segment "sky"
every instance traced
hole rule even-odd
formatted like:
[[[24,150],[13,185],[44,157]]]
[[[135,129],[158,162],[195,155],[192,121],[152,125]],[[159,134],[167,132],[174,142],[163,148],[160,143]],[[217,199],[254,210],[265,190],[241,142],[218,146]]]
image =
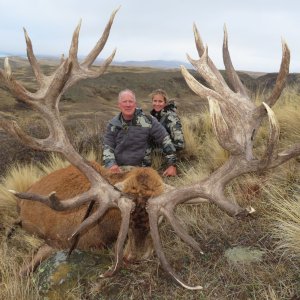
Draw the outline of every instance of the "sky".
[[[282,51],[282,38],[286,41],[291,51],[290,72],[300,72],[300,0],[211,0],[207,1],[199,0],[57,0],[0,0],[0,54],[26,54],[26,46],[24,38],[23,27],[26,29],[32,41],[35,54],[56,56],[67,55],[73,32],[78,23],[82,20],[79,42],[79,55],[86,55],[93,47],[99,38],[113,10],[120,7],[111,30],[109,39],[99,58],[106,58],[116,48],[115,61],[172,60],[188,62],[186,56],[187,52],[193,59],[198,59],[193,36],[193,22],[197,27],[204,42],[208,47],[209,55],[219,69],[224,69],[222,57],[223,28],[226,23],[229,39],[229,48],[232,60],[236,70],[271,72],[277,72],[280,66]]]

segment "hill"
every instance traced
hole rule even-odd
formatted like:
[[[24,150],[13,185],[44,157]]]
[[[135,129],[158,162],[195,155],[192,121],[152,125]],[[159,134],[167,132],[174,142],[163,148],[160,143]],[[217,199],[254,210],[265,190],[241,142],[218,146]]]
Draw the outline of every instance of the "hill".
[[[69,90],[64,96],[62,100],[62,110],[68,110],[72,105],[72,115],[78,112],[96,112],[105,119],[109,118],[116,112],[115,103],[118,94],[120,90],[127,88],[134,90],[137,96],[140,106],[147,110],[150,106],[149,95],[151,91],[157,88],[164,88],[168,93],[170,98],[178,98],[177,103],[180,111],[188,113],[202,108],[203,102],[189,89],[178,68],[170,68],[166,69],[145,67],[113,65],[100,78],[85,80]],[[238,73],[242,81],[250,91],[254,93],[258,90],[268,90],[274,86],[277,73],[266,74],[253,72],[242,71]],[[16,77],[27,85],[30,89],[34,90],[36,85],[31,68],[27,60],[19,57],[11,57],[10,62],[14,73]],[[1,111],[11,111],[11,104],[15,106],[14,101],[4,88],[0,86],[0,107]],[[42,58],[40,62],[45,73],[50,74],[58,64],[57,59],[47,58]],[[288,78],[288,85],[300,85],[300,74],[290,74]],[[194,70],[190,69],[191,73],[200,81],[204,84],[205,83],[197,74]],[[0,65],[3,65],[3,58],[0,58]]]
[[[207,106],[207,102],[193,93],[187,85],[179,69],[162,69],[146,67],[120,66],[113,65],[109,67],[108,71],[99,78],[86,80],[79,83],[66,92],[60,103],[60,111],[65,124],[71,131],[78,130],[85,124],[89,124],[102,130],[108,120],[118,112],[116,102],[119,91],[126,88],[132,89],[136,93],[139,105],[146,111],[150,111],[151,103],[149,95],[154,89],[163,88],[168,92],[170,98],[176,98],[179,113],[183,115],[202,111]],[[0,85],[0,116],[21,120],[22,124],[29,127],[37,135],[41,133],[40,123],[33,121],[39,117],[25,107],[23,103],[16,101],[7,90],[8,89]],[[7,141],[1,145],[1,158],[0,175],[12,161],[21,159],[26,161],[34,159],[41,160],[45,155],[41,153],[26,149],[4,133],[0,131],[0,138]],[[263,74],[243,71],[238,73],[245,86],[254,94],[258,91],[266,91],[274,86],[277,73]],[[11,57],[10,62],[14,75],[26,85],[28,89],[34,91],[37,86],[30,65],[26,59],[18,57]],[[59,62],[55,59],[44,58],[40,61],[41,67],[46,74],[51,74]],[[296,85],[300,92],[300,74],[289,74],[288,85]],[[200,82],[205,83],[194,70],[189,70]],[[0,65],[3,65],[4,58],[0,58]],[[16,154],[10,155],[12,150]]]

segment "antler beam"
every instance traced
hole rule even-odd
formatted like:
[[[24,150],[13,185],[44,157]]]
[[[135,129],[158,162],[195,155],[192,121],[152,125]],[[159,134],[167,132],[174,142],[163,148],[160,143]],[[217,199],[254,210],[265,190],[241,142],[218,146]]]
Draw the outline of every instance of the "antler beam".
[[[163,253],[157,226],[158,215],[163,215],[168,219],[175,232],[186,242],[199,251],[199,246],[191,237],[187,238],[187,233],[180,235],[178,227],[178,222],[174,215],[174,210],[177,205],[187,203],[194,198],[200,198],[199,203],[205,199],[215,204],[230,215],[240,218],[244,218],[255,211],[252,207],[243,208],[226,197],[224,191],[227,184],[242,174],[264,170],[276,167],[291,158],[300,155],[300,143],[296,144],[289,149],[278,154],[276,149],[280,128],[271,107],[278,99],[284,87],[288,73],[290,54],[287,46],[284,42],[281,66],[273,92],[266,102],[257,107],[250,98],[246,89],[239,78],[233,66],[228,49],[228,37],[226,28],[224,28],[223,59],[229,84],[226,83],[221,74],[208,55],[208,49],[204,47],[202,40],[195,25],[194,27],[195,42],[199,56],[199,60],[188,59],[205,81],[206,85],[199,83],[188,71],[185,67],[181,67],[182,73],[189,87],[199,96],[208,100],[213,128],[219,143],[229,154],[229,159],[219,168],[212,173],[209,177],[190,186],[172,190],[149,201],[147,210],[149,215],[152,236],[154,241],[154,246],[163,266],[179,284],[184,285],[172,270]],[[265,152],[262,157],[256,158],[253,154],[253,141],[256,133],[261,124],[262,120],[267,114],[269,118],[270,132]]]

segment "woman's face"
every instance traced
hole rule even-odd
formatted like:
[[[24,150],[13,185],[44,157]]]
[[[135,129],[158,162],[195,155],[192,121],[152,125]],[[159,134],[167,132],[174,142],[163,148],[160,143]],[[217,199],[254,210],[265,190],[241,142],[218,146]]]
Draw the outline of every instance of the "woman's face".
[[[152,103],[153,109],[157,112],[161,111],[166,105],[164,98],[161,94],[158,94],[154,95],[152,99]]]

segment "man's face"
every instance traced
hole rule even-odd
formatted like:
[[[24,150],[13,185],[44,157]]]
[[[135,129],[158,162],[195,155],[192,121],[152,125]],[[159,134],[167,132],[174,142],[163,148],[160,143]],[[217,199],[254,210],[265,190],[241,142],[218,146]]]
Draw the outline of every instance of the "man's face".
[[[161,111],[166,105],[163,95],[159,94],[155,94],[157,95],[154,95],[152,99],[152,103],[153,109],[157,112]]]
[[[121,111],[122,115],[125,120],[130,120],[132,119],[137,105],[133,95],[130,92],[126,93],[128,92],[124,93],[123,93],[118,103],[118,106]]]

